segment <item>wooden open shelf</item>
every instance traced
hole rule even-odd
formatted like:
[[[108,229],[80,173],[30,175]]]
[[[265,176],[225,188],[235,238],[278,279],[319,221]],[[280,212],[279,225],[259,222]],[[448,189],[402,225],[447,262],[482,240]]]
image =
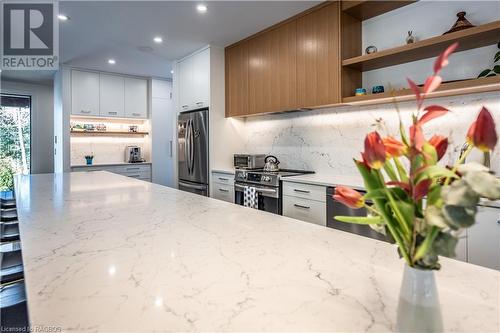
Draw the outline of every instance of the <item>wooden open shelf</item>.
[[[342,1],[342,11],[357,19],[362,21],[385,13],[410,4],[417,2],[417,0],[409,1],[387,1],[381,0],[377,1],[369,0],[363,0],[359,1]]]
[[[144,136],[150,134],[147,132],[136,132],[114,131],[70,131],[71,135],[86,136]]]
[[[454,42],[460,42],[457,51],[461,51],[481,47],[498,43],[500,40],[500,21],[496,21],[490,23],[460,31],[415,42],[415,43],[376,52],[376,53],[349,58],[342,61],[342,66],[351,68],[363,71],[367,71],[405,63],[437,56],[441,52],[448,46]]]
[[[474,79],[444,83],[440,86],[438,90],[428,95],[427,98],[431,98],[452,96],[475,93],[496,91],[500,91],[500,76]],[[342,103],[344,105],[368,105],[390,103],[395,99],[397,101],[409,101],[415,99],[413,92],[409,89],[400,90],[378,94],[372,94],[361,96],[353,96],[343,98]]]

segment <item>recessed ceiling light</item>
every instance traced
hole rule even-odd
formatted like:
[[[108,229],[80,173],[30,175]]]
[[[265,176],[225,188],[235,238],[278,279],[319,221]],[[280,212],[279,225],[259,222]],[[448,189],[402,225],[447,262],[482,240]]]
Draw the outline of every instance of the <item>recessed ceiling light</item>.
[[[116,62],[115,59],[108,59],[108,64],[109,64],[113,65],[117,63]]]
[[[66,21],[69,20],[69,17],[63,14],[59,14],[58,17],[58,19],[62,21]]]
[[[198,12],[203,13],[207,12],[207,6],[202,4],[198,4],[196,8],[197,8]]]
[[[163,41],[162,37],[158,36],[155,36],[157,37],[153,37],[155,38],[153,39],[155,43],[162,43]]]
[[[174,70],[171,70],[170,73],[173,74],[174,74]]]

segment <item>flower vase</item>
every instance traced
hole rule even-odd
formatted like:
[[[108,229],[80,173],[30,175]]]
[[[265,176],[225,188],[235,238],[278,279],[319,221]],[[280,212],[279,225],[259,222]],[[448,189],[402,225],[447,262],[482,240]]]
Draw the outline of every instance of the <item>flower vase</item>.
[[[438,294],[433,270],[426,270],[418,269],[405,265],[398,306],[396,328],[397,332],[443,332],[443,326],[440,307]]]
[[[93,158],[86,158],[86,165],[92,165],[93,161]]]

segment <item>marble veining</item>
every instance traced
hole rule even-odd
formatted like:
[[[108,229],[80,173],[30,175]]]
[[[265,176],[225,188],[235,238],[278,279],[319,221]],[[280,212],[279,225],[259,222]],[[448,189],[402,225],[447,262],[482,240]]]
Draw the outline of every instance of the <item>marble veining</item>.
[[[216,200],[104,172],[20,176],[16,181],[16,188],[30,320],[32,325],[55,326],[70,332],[258,331],[386,332],[394,330],[397,301],[404,263],[398,259],[393,245]],[[498,332],[500,328],[500,272],[444,258],[437,279],[446,330],[452,332]]]
[[[247,118],[245,122],[245,144],[244,151],[250,153],[265,153],[277,156],[281,162],[280,166],[284,168],[313,170],[320,174],[330,174],[336,176],[358,176],[352,160],[360,157],[360,153],[363,149],[363,141],[367,133],[376,129],[382,133],[398,136],[398,116],[394,105],[389,104],[370,106],[356,106],[253,117]],[[425,125],[424,132],[427,138],[435,134],[449,136],[450,144],[447,153],[443,158],[443,163],[453,164],[458,156],[470,124],[474,121],[483,105],[489,108],[497,125],[497,132],[500,132],[500,100],[498,92],[493,92],[428,100],[425,105],[438,104],[449,108],[452,112]],[[407,126],[415,109],[415,102],[399,103],[402,119]],[[491,157],[492,169],[500,175],[500,149],[498,145]],[[480,158],[477,153],[471,160]]]

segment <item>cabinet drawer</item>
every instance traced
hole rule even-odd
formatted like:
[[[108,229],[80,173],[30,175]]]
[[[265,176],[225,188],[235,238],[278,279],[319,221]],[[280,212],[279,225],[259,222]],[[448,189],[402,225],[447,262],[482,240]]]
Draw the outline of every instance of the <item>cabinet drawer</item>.
[[[234,203],[234,189],[233,185],[214,183],[213,186],[213,198],[229,202]]]
[[[212,172],[212,180],[214,183],[223,184],[234,185],[234,175],[222,173],[218,173],[214,172],[213,174]]]
[[[285,195],[283,198],[283,215],[289,217],[304,221],[324,226],[326,226],[326,203],[313,200],[309,200]]]
[[[114,165],[113,170],[118,173],[128,173],[149,172],[151,171],[150,166],[151,165],[121,165],[119,166],[115,166]]]
[[[314,185],[297,183],[287,182],[283,182],[283,194],[286,195],[301,198],[310,199],[322,202],[326,202],[326,188],[323,186]]]

